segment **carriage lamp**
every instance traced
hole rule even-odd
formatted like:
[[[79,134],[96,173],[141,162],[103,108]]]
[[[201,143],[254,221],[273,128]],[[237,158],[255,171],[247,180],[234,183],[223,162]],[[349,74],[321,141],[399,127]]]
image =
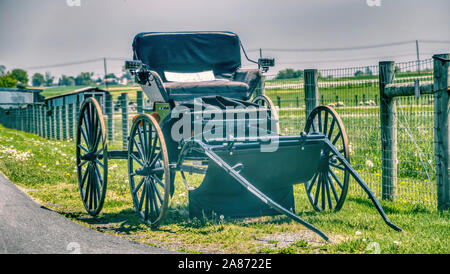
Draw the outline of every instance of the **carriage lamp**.
[[[269,68],[275,66],[275,59],[273,58],[259,58],[258,61],[258,65],[262,70],[263,72],[267,72]]]

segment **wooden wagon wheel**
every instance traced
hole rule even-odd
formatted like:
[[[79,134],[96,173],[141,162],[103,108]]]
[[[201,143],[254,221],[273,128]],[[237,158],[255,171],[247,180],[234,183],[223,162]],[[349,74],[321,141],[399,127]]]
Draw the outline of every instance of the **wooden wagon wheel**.
[[[139,214],[141,218],[145,223],[154,227],[159,226],[167,211],[170,198],[170,173],[168,155],[166,144],[163,134],[159,125],[155,118],[146,114],[140,114],[134,121],[130,133],[128,145],[128,170],[130,187],[134,208]]]
[[[255,97],[254,97],[252,101],[252,103],[256,104],[261,107],[265,107],[269,110],[271,111],[273,120],[276,120],[276,130],[279,135],[280,133],[279,119],[277,111],[272,101],[268,96],[264,95],[259,95]]]
[[[99,103],[93,98],[88,98],[83,102],[78,119],[76,141],[76,157],[78,181],[81,197],[84,205],[88,213],[95,217],[102,209],[106,193],[107,185],[107,178],[108,164],[106,131],[102,113]]]
[[[336,211],[340,210],[345,200],[347,194],[349,182],[349,172],[337,160],[330,150],[325,149],[321,151],[321,157],[318,170],[311,179],[305,185],[307,195],[314,209],[318,211],[325,210],[327,207]],[[326,106],[318,106],[310,114],[306,123],[305,130],[308,134],[315,132],[319,132],[325,135],[346,159],[350,162],[348,142],[347,135],[343,124],[338,114],[333,108]]]

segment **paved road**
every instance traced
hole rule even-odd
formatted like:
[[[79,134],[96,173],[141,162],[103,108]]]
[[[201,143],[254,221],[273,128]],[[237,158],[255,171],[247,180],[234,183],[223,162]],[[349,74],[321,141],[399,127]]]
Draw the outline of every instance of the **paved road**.
[[[28,195],[20,190],[0,173],[0,254],[3,253],[151,253],[155,254],[168,253],[172,253],[170,251],[132,242],[122,238],[92,230],[71,221],[55,212],[44,208],[29,198]]]

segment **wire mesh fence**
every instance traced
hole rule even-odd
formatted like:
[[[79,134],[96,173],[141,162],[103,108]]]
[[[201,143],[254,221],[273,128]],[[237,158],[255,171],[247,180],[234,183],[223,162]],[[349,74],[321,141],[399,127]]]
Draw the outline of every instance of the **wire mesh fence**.
[[[314,104],[331,106],[338,112],[345,126],[349,140],[350,155],[352,164],[378,197],[382,197],[382,161],[380,121],[380,100],[379,71],[378,64],[373,66],[318,70],[316,84],[318,91],[318,98],[305,98],[305,89],[310,83],[305,83],[303,78],[291,79],[278,79],[274,76],[269,76],[266,82],[266,93],[279,109],[280,128],[283,134],[296,134],[304,128],[306,117],[305,101],[315,100]],[[433,95],[422,95],[416,96],[408,96],[395,98],[397,106],[396,110],[397,124],[397,176],[396,197],[398,201],[420,203],[431,206],[436,206],[436,178],[434,152],[433,103]],[[395,73],[394,84],[403,83],[425,83],[433,81],[433,63],[432,58],[418,62],[414,61],[395,64]],[[351,190],[362,194],[359,187],[353,184]]]
[[[382,156],[380,122],[380,89],[378,64],[372,66],[317,70],[316,81],[311,87],[311,82],[306,83],[302,74],[290,79],[280,79],[273,75],[266,75],[265,93],[273,102],[278,111],[281,134],[297,134],[305,128],[308,100],[314,100],[314,104],[331,106],[338,112],[345,126],[349,140],[349,147],[351,163],[378,197],[382,197]],[[436,207],[436,180],[433,119],[434,115],[433,95],[423,95],[418,96],[396,97],[397,137],[397,200],[405,202],[421,203],[432,207]],[[75,103],[56,107],[50,107],[43,104],[36,104],[0,111],[0,121],[4,126],[37,134],[46,138],[74,140],[77,132],[77,117],[80,105]],[[112,92],[110,100],[98,99],[102,106],[108,141],[108,149],[115,150],[127,149],[127,138],[135,115],[142,111],[142,95],[135,88],[126,92]],[[405,83],[425,83],[433,80],[433,60],[418,61],[395,64],[395,73],[394,84]],[[311,88],[318,88],[318,98],[306,98],[305,91]],[[363,193],[355,184],[350,184],[350,190],[356,193]]]

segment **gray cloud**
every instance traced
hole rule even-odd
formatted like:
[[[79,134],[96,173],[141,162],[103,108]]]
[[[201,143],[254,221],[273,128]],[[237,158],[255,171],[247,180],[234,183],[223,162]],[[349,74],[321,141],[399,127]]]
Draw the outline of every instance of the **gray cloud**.
[[[4,64],[10,69],[16,67],[28,67],[106,57],[131,57],[131,43],[135,34],[142,31],[221,30],[230,30],[239,34],[244,45],[247,49],[268,48],[323,48],[378,44],[420,39],[437,40],[450,40],[449,30],[450,22],[450,0],[381,0],[381,7],[369,7],[365,0],[349,0],[345,1],[327,0],[292,1],[240,0],[219,1],[207,0],[81,0],[81,7],[69,7],[65,0],[0,0],[0,64]],[[277,69],[284,67],[304,68],[309,67],[321,68],[357,65],[376,64],[377,60],[355,60],[388,56],[401,56],[395,60],[415,60],[415,44],[344,52],[299,52],[295,53],[263,52],[277,58]],[[76,74],[81,71],[92,71],[99,75],[103,72],[103,63],[96,63],[46,69],[55,74]],[[450,44],[424,44],[420,45],[422,57],[427,58],[433,53],[450,51]],[[122,61],[109,61],[109,70],[117,73],[121,71]],[[348,62],[331,62],[326,60],[341,60],[352,59]],[[250,52],[251,56],[256,58],[258,52]]]

